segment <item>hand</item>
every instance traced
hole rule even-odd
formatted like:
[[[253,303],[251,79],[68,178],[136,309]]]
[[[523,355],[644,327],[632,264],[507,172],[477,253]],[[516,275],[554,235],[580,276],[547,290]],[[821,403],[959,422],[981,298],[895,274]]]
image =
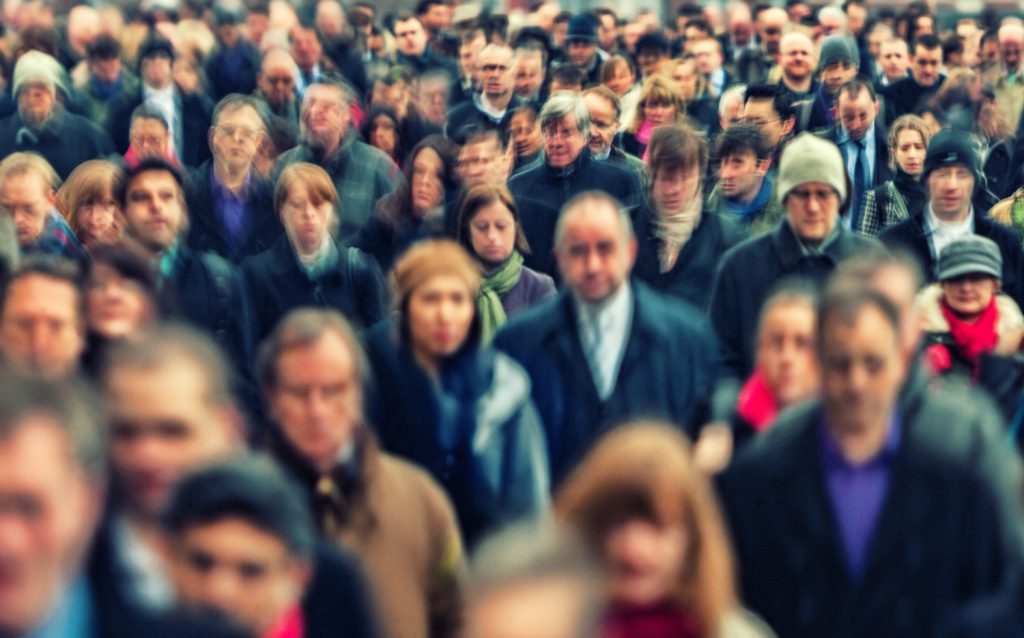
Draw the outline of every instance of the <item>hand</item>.
[[[723,470],[728,464],[731,458],[733,449],[733,437],[732,430],[729,424],[722,422],[715,422],[705,426],[701,431],[699,438],[693,447],[693,460],[700,469],[708,474],[715,474]]]

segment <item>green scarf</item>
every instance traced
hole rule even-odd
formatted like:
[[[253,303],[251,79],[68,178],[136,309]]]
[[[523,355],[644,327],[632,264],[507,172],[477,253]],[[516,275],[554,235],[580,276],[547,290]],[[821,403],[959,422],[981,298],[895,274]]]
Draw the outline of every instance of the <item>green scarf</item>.
[[[482,343],[489,343],[495,333],[508,320],[500,299],[517,284],[522,274],[523,257],[518,251],[514,251],[509,259],[496,270],[482,279],[480,293],[477,302],[481,325],[482,335]]]

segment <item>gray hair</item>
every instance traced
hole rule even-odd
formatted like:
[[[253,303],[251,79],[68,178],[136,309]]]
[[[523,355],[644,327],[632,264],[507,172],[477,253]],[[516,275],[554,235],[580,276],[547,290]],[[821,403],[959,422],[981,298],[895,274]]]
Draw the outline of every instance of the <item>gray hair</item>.
[[[602,191],[591,190],[583,192],[575,196],[564,205],[557,220],[554,233],[554,245],[556,249],[560,247],[564,238],[565,229],[571,216],[579,209],[604,205],[610,207],[615,212],[620,231],[620,238],[625,242],[632,240],[634,236],[632,221],[628,210],[614,197]]]
[[[846,14],[840,6],[832,5],[831,5],[820,8],[818,15],[819,22],[823,17],[832,17],[838,19],[844,29],[848,26],[848,20]]]
[[[226,111],[232,111],[246,107],[253,109],[259,118],[263,129],[265,130],[270,117],[269,109],[263,100],[254,96],[237,93],[231,93],[222,98],[215,106],[212,114],[211,121],[212,125],[216,126],[222,113]]]
[[[745,84],[737,84],[726,89],[722,94],[720,98],[718,112],[720,118],[725,116],[730,102],[735,101],[744,102],[747,88]]]
[[[590,113],[581,95],[570,91],[557,91],[545,103],[540,112],[539,119],[542,130],[547,129],[551,124],[560,122],[567,117],[572,117],[579,133],[589,136],[591,125]]]

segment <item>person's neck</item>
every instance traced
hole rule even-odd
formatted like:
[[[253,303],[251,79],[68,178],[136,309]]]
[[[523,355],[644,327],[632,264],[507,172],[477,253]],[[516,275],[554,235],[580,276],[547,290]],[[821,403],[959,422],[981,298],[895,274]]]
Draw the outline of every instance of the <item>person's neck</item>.
[[[436,382],[440,376],[440,362],[438,358],[413,345],[412,351],[413,357],[416,362],[431,379]]]
[[[510,91],[503,94],[495,96],[491,96],[484,93],[480,94],[483,101],[493,109],[496,110],[506,110],[512,99],[513,93]]]
[[[173,86],[173,81],[169,81],[161,86],[157,86],[152,84],[147,84],[146,86],[150,91],[157,92],[163,92],[169,89]]]
[[[941,222],[949,224],[957,224],[965,222],[968,218],[970,213],[970,205],[969,207],[949,213],[936,211],[932,206],[932,213]]]
[[[836,425],[837,421],[830,416],[828,420],[829,432],[834,439],[843,458],[852,465],[860,465],[876,456],[883,448],[890,431],[891,423],[887,416],[883,421],[854,428],[846,428]]]
[[[749,204],[755,200],[760,192],[764,182],[764,176],[757,178],[756,183],[752,185],[750,190],[739,197],[735,200],[743,204]]]
[[[125,521],[131,530],[144,546],[156,553],[163,555],[167,540],[158,518],[145,513],[132,510],[125,510]]]
[[[329,145],[324,145],[320,152],[319,157],[320,163],[323,163],[333,156],[341,146],[344,135]]]
[[[812,83],[812,77],[809,75],[802,79],[797,79],[783,73],[783,82],[786,87],[797,93],[807,93],[810,91]]]
[[[242,191],[251,169],[251,164],[244,167],[233,167],[225,163],[214,161],[214,172],[217,179],[220,183],[232,193],[236,195]]]

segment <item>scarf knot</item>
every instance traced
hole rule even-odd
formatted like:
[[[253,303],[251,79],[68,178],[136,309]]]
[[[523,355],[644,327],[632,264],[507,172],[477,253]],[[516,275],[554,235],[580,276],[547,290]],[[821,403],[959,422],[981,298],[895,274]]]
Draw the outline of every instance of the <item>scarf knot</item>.
[[[518,251],[513,251],[512,256],[493,272],[482,278],[477,305],[480,318],[482,343],[489,343],[494,334],[506,322],[507,317],[501,302],[501,297],[508,293],[520,280],[524,259]]]

